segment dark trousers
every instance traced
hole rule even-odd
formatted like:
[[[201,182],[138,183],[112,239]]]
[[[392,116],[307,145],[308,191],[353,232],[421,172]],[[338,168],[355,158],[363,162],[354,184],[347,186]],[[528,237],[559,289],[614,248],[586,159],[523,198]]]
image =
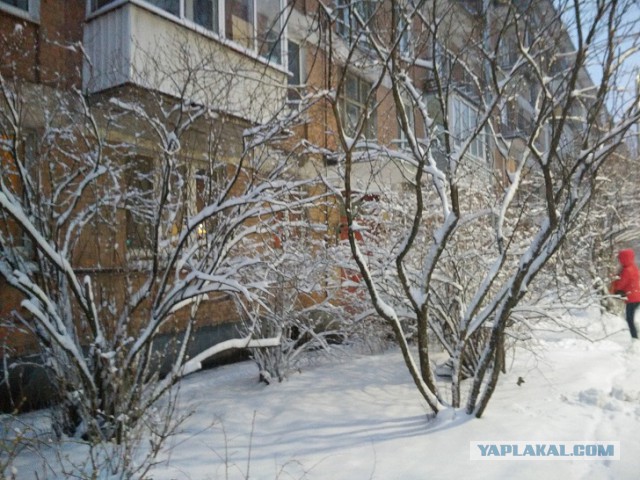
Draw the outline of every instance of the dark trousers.
[[[640,303],[626,303],[626,318],[632,338],[638,338],[637,331],[634,322],[634,317],[636,308]]]

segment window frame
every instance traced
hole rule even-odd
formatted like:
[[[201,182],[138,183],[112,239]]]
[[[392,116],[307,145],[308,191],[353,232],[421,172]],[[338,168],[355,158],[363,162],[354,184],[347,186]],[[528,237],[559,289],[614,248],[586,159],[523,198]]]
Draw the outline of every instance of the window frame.
[[[290,104],[296,104],[300,102],[305,93],[304,70],[303,66],[304,62],[304,58],[302,45],[298,42],[288,37],[286,50],[287,56],[287,68],[288,72],[287,81],[287,102]],[[293,72],[291,61],[295,54],[297,66],[297,72]],[[295,52],[292,52],[291,45],[295,45]]]
[[[363,113],[368,107],[369,113],[369,118],[365,119],[365,124],[361,131],[362,136],[369,140],[377,139],[377,117],[375,105],[376,101],[375,94],[370,98],[367,97],[373,86],[372,83],[352,73],[347,72],[344,79],[342,91],[340,97],[340,110],[342,123],[348,136],[353,137],[355,133],[348,120],[348,107],[354,107],[358,110],[357,117],[358,119],[362,118]],[[356,85],[356,99],[349,95],[348,84],[349,80],[354,80]]]
[[[522,32],[519,37],[515,31],[507,31],[499,40],[497,52],[497,62],[500,69],[509,70],[514,66],[521,56],[520,45],[525,48],[530,48],[533,43],[532,33],[528,26],[522,26],[521,28]]]
[[[0,0],[0,10],[20,18],[37,23],[41,22],[40,21],[40,8],[41,0],[27,0],[27,8],[26,10],[22,8],[6,3],[6,0]]]
[[[259,5],[265,6],[265,0],[253,0],[254,24],[254,48],[259,56],[271,62],[281,65],[286,66],[286,40],[285,29],[283,23],[284,14],[286,7],[283,0],[276,0],[279,4],[278,12],[272,20],[271,24],[267,24],[268,28],[268,32],[261,32],[259,17],[261,11]],[[272,44],[277,46],[277,48],[270,47],[263,53],[263,46]],[[276,30],[278,34],[274,37],[275,41],[269,39],[270,34]]]
[[[358,0],[356,3],[349,0],[336,0],[336,5],[335,9],[338,13],[336,20],[336,25],[335,30],[337,35],[346,41],[350,44],[359,43],[366,48],[368,41],[367,37],[361,38],[361,27],[354,17],[355,16],[354,9],[362,18],[367,25],[377,13],[381,0]]]
[[[457,94],[450,95],[449,113],[451,136],[454,146],[459,147],[463,145],[467,140],[469,136],[475,129],[478,123],[480,116],[480,111],[474,104],[461,95]],[[475,159],[485,161],[487,157],[486,146],[486,140],[484,132],[480,131],[472,141],[469,146],[465,154]]]
[[[198,28],[202,28],[215,34],[220,35],[221,26],[220,17],[220,6],[217,0],[208,0],[211,4],[211,11],[209,12],[211,15],[211,28],[203,24],[198,22],[195,12],[196,8],[196,2],[199,0],[185,0],[180,2],[180,6],[181,14],[185,19],[187,21],[198,26]],[[190,12],[188,12],[187,4],[191,4]],[[192,17],[187,15],[191,13]]]
[[[405,12],[404,9],[397,6],[395,6],[397,15],[397,24],[395,27],[398,32],[403,32],[400,34],[399,45],[399,50],[401,54],[405,55],[409,55],[413,53],[412,31],[412,27],[411,23],[407,22],[404,16]]]
[[[510,35],[506,35],[500,39],[497,51],[497,63],[499,67],[504,70],[508,70],[511,69],[518,59],[520,53],[517,39]]]
[[[203,166],[198,167],[193,174],[193,193],[190,202],[195,208],[195,212],[189,212],[196,215],[200,214],[207,206],[211,205],[219,200],[218,198],[225,185],[226,166],[222,165],[217,165],[213,170],[209,169]],[[195,231],[197,238],[203,238],[216,231],[220,220],[216,215],[205,220],[196,227]]]

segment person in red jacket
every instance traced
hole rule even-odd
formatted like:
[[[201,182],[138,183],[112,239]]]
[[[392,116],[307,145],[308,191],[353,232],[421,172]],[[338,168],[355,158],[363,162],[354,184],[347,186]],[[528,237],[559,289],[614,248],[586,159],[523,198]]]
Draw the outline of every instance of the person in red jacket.
[[[626,306],[626,318],[632,338],[638,338],[636,328],[634,322],[634,317],[637,306],[640,304],[640,273],[635,261],[634,251],[630,249],[626,249],[619,252],[618,257],[621,267],[618,279],[613,282],[611,288],[612,292],[625,296]]]

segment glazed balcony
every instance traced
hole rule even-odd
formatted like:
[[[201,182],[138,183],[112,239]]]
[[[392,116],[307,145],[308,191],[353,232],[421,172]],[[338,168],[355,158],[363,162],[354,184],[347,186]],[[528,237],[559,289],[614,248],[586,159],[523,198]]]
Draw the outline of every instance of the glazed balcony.
[[[208,104],[214,108],[256,122],[267,117],[282,106],[286,100],[287,73],[282,22],[284,8],[281,0],[90,0],[87,6],[87,19],[84,29],[84,44],[87,57],[83,69],[83,87],[92,94],[126,84],[132,84],[171,95],[186,97],[190,101]]]

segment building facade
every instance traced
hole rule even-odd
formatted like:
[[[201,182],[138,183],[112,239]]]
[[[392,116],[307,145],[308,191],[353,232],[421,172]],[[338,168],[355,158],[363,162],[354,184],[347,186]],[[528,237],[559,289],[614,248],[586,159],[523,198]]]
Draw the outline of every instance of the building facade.
[[[477,1],[424,2],[273,0],[0,0],[0,26],[4,55],[1,71],[5,96],[1,104],[5,121],[1,126],[4,177],[15,197],[26,195],[19,157],[43,180],[43,195],[60,200],[60,205],[44,205],[52,220],[48,233],[59,239],[73,269],[90,277],[98,293],[116,304],[108,323],[116,323],[133,301],[131,332],[144,331],[148,312],[164,306],[131,299],[131,292],[143,286],[149,270],[164,268],[176,246],[208,241],[210,255],[215,248],[220,221],[198,216],[220,196],[225,179],[251,171],[224,195],[242,197],[245,188],[272,168],[275,157],[296,163],[296,179],[323,178],[325,183],[307,192],[343,190],[345,154],[354,158],[352,190],[371,199],[386,189],[407,189],[416,169],[415,157],[429,156],[444,175],[451,174],[452,159],[468,168],[467,182],[486,185],[508,182],[525,150],[532,142],[547,151],[553,113],[546,124],[537,122],[540,94],[538,82],[527,82],[527,69],[518,67],[526,48],[545,49],[533,24],[504,23],[521,9],[533,8],[526,2],[489,1],[489,12]],[[198,300],[198,327],[208,339],[197,349],[233,335],[238,316],[235,304],[222,288]],[[23,294],[0,279],[2,337],[12,357],[35,351],[34,331],[16,325],[14,315],[26,319],[31,312],[20,307]],[[59,187],[89,166],[104,175],[102,157],[117,173],[103,176],[95,190],[71,202],[70,197],[55,195]],[[344,216],[337,201],[332,207],[311,208],[310,220],[326,227],[327,242],[338,242],[344,235]],[[102,197],[105,204],[99,215],[91,209],[84,229],[72,243],[63,242],[78,226],[65,223],[66,216]],[[10,239],[4,243],[25,250],[39,248],[32,236],[21,231],[6,212],[1,228]],[[522,81],[508,83],[512,90],[494,101],[486,85],[514,75],[516,69]],[[190,311],[172,314],[175,301],[160,332],[182,331]],[[283,138],[263,149],[256,137],[269,124],[277,125]],[[162,217],[148,212],[151,197],[176,206]],[[566,57],[549,56],[545,70],[562,73]],[[104,185],[110,181],[129,188],[114,199]],[[171,266],[176,286],[189,272],[181,265]],[[552,8],[549,2],[536,2],[537,18]],[[570,42],[560,28],[553,35],[569,49]],[[361,155],[358,145],[378,144],[379,148]],[[265,218],[247,216],[242,222],[257,224]],[[166,240],[167,258],[161,256],[160,238]],[[263,154],[265,159],[243,170],[244,162],[255,161]],[[435,29],[430,16],[447,19]],[[566,150],[570,149],[571,128],[568,124]],[[578,80],[582,88],[590,84],[587,76]],[[478,52],[494,52],[483,60]]]

